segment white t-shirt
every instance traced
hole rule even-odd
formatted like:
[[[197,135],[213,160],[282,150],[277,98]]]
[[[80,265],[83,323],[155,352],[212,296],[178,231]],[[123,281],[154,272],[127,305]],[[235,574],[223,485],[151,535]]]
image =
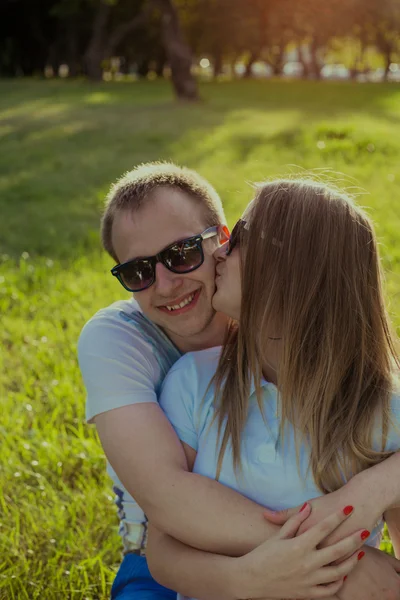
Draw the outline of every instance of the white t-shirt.
[[[157,403],[162,381],[173,364],[180,358],[181,354],[161,329],[144,316],[136,302],[132,300],[117,302],[95,314],[82,329],[78,344],[78,355],[80,368],[87,391],[86,416],[89,424],[97,414],[121,407],[146,402]],[[111,466],[107,462],[107,470],[112,479],[120,521],[120,533],[123,539],[124,551],[143,548],[146,541],[146,518],[142,510],[120,481]]]
[[[296,459],[295,431],[290,423],[286,424],[283,440],[280,434],[280,407],[276,386],[262,380],[262,410],[258,405],[253,387],[250,392],[248,416],[242,432],[241,459],[242,470],[235,471],[232,458],[232,447],[228,443],[218,481],[261,505],[277,510],[291,508],[321,495],[311,472],[308,468],[310,455],[308,447],[302,446],[299,450],[299,468]],[[160,398],[160,403],[180,439],[197,451],[193,472],[215,479],[220,442],[218,435],[218,423],[215,419],[214,386],[209,385],[217,367],[220,351],[219,347],[201,351],[188,353],[176,362],[165,378]],[[385,449],[394,452],[400,450],[400,395],[392,394],[391,415],[392,425],[389,430]],[[379,545],[383,524],[381,520],[366,543],[373,546]],[[373,443],[376,450],[381,448],[382,429],[377,421]],[[182,596],[178,594],[178,600],[182,600]]]

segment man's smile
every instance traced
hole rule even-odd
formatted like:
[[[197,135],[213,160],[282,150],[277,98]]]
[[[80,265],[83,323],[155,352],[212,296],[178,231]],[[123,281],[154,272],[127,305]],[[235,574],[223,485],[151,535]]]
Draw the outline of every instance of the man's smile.
[[[175,316],[185,313],[192,309],[196,305],[202,289],[199,289],[173,300],[167,304],[161,305],[156,308],[167,314]]]

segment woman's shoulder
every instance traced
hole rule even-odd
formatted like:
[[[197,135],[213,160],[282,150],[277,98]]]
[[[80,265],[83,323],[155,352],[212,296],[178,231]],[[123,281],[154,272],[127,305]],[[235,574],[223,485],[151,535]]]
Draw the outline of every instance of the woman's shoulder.
[[[210,383],[215,373],[218,363],[220,351],[220,347],[216,347],[201,351],[195,352],[190,352],[182,356],[170,369],[163,383],[160,402],[165,411],[171,410],[170,403],[174,405],[174,411],[179,400],[191,412],[195,412],[206,405],[211,403],[213,395]]]
[[[168,374],[177,373],[181,374],[186,372],[192,375],[194,374],[202,379],[211,374],[210,380],[216,370],[221,350],[221,347],[213,347],[204,350],[186,353],[173,365]]]
[[[172,366],[165,379],[164,386],[174,384],[188,393],[197,398],[204,396],[208,390],[211,381],[216,371],[218,363],[221,347],[215,347],[204,350],[193,352],[189,352],[184,355]]]

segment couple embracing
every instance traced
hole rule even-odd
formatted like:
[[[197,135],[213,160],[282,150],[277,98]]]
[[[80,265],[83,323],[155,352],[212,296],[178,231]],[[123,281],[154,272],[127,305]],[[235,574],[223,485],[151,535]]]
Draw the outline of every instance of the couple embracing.
[[[106,455],[119,510],[124,557],[111,591],[113,600],[174,599],[176,595],[203,599],[286,598],[360,600],[400,598],[400,562],[378,550],[384,514],[396,552],[400,554],[400,397],[397,379],[400,363],[383,296],[381,266],[375,234],[369,218],[344,194],[313,180],[276,180],[257,186],[255,196],[229,235],[220,199],[213,187],[195,172],[168,163],[141,165],[111,186],[102,221],[102,244],[117,264],[111,272],[133,296],[99,311],[84,327],[79,342],[79,361],[87,392],[87,419],[95,424]]]

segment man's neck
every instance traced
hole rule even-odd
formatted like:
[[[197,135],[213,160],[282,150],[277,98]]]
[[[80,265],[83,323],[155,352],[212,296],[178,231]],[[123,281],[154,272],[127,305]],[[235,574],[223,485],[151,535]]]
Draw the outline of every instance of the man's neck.
[[[229,319],[221,313],[216,313],[207,328],[200,333],[196,335],[185,337],[178,336],[170,332],[166,332],[168,336],[178,349],[183,353],[202,350],[213,347],[219,346],[223,344],[224,339],[226,332]]]

